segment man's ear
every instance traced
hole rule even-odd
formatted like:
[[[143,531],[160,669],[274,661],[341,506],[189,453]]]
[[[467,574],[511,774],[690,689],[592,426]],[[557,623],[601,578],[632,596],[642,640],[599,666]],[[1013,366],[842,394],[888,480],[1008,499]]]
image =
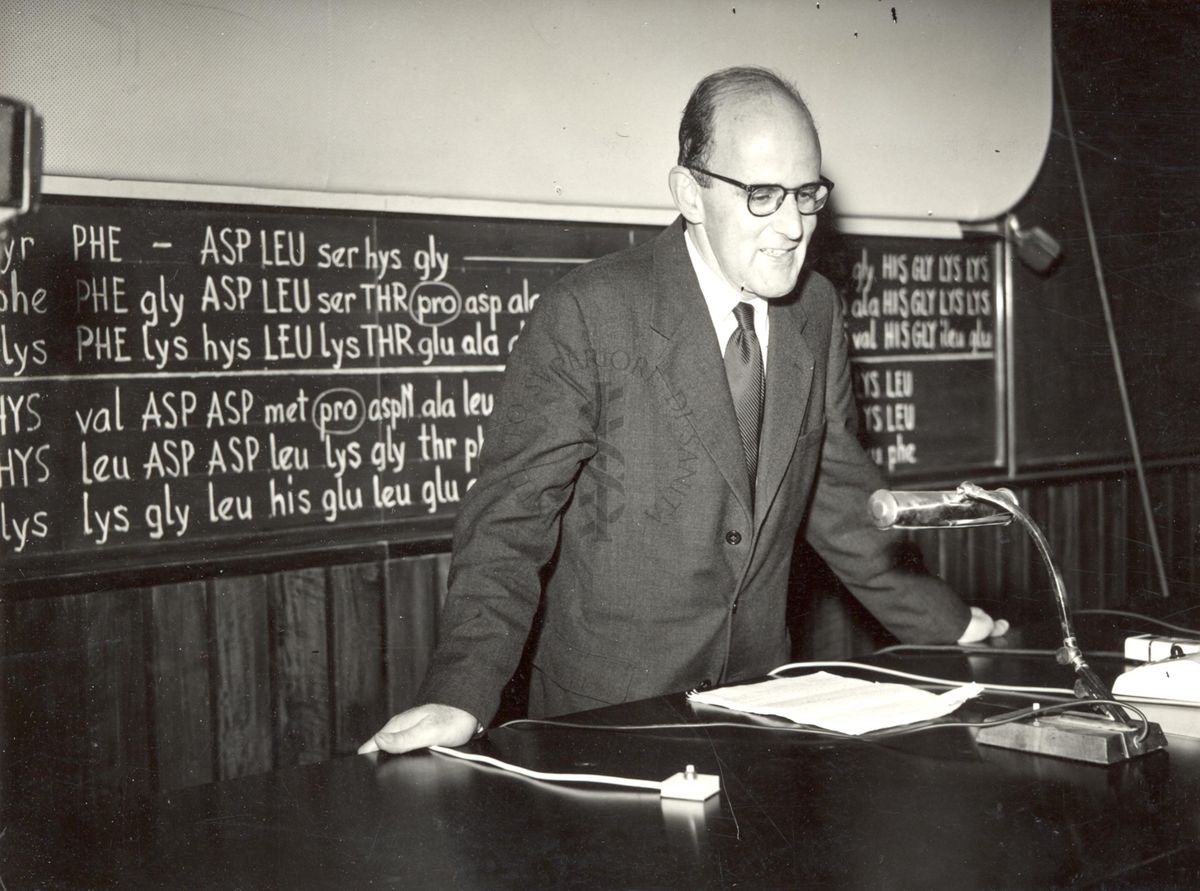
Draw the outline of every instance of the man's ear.
[[[688,223],[698,225],[704,223],[704,211],[701,199],[700,187],[696,182],[691,171],[681,166],[673,166],[669,173],[669,186],[675,206]]]

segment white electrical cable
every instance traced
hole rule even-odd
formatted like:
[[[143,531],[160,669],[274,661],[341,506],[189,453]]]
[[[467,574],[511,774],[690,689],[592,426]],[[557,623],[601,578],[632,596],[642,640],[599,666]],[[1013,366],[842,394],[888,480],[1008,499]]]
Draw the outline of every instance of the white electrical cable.
[[[871,671],[909,679],[951,687],[963,686],[967,681],[934,678],[868,664],[837,661],[812,661],[791,663],[780,666],[768,672],[769,676],[776,677],[782,672],[795,669],[814,668],[846,668]],[[981,682],[975,681],[979,686],[988,690],[1025,693],[1051,693],[1071,696],[1075,695],[1073,690],[1065,688],[1005,685]]]
[[[550,782],[591,783],[635,788],[662,792],[662,781],[651,781],[603,775],[572,773],[552,773],[531,770],[487,756],[435,745],[427,747],[432,752],[464,760],[485,764],[529,778]]]

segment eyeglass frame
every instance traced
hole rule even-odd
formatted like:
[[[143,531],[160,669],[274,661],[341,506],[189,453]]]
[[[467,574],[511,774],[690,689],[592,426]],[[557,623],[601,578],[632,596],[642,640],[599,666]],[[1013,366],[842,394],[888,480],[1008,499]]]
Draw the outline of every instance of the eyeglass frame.
[[[796,198],[798,213],[808,216],[818,214],[825,206],[834,187],[834,182],[821,175],[818,181],[806,183],[790,189],[776,183],[763,183],[747,184],[699,167],[689,167],[693,172],[702,174],[742,189],[746,194],[747,211],[756,217],[763,218],[773,215],[780,209],[789,193]],[[775,208],[764,214],[757,213],[750,207],[753,189],[781,189],[779,201]],[[799,204],[799,191],[815,186],[825,186],[826,193],[820,205],[811,211],[801,210]]]

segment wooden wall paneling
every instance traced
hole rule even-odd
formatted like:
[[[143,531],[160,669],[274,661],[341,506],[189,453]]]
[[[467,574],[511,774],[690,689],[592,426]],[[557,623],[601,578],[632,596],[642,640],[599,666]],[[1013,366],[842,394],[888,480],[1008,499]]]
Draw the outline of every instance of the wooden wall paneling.
[[[870,652],[872,648],[864,642],[862,630],[854,620],[855,611],[851,596],[846,592],[831,589],[810,591],[806,599],[803,621],[794,633],[793,648],[793,659],[800,661],[819,660],[834,660],[865,652]]]
[[[1157,581],[1154,575],[1148,547],[1149,537],[1143,504],[1136,477],[1131,473],[1125,476],[1127,490],[1126,497],[1127,527],[1128,542],[1126,546],[1127,564],[1127,594],[1131,598],[1144,600],[1147,595],[1157,590]]]
[[[380,563],[334,566],[330,571],[330,621],[332,640],[332,664],[334,717],[333,728],[333,749],[335,753],[353,753],[390,715],[387,710],[385,670],[383,569]]]
[[[1146,589],[1155,596],[1164,596],[1169,592],[1173,594],[1170,576],[1173,561],[1174,543],[1172,524],[1173,518],[1171,480],[1170,474],[1162,468],[1147,472],[1146,483],[1151,505],[1152,520],[1147,520],[1138,494],[1138,501],[1144,533],[1141,538]],[[1160,550],[1164,573],[1168,576],[1167,591],[1164,590],[1153,548],[1154,538],[1151,533],[1149,522],[1153,522]]]
[[[920,551],[926,569],[941,578],[949,584],[954,585],[953,572],[952,550],[944,532],[936,530],[919,530],[908,534],[909,539],[916,543]]]
[[[918,551],[924,566],[928,571],[945,579],[940,534],[932,530],[915,530],[904,534],[906,541]]]
[[[268,612],[268,582],[264,575],[213,579],[211,584],[210,635],[213,650],[212,677],[217,775],[221,780],[267,771],[272,768],[272,705],[270,675]]]
[[[1011,524],[998,530],[997,546],[998,550],[998,582],[1001,598],[1008,600],[1024,599],[1028,587],[1021,581],[1018,567],[1023,541],[1027,536],[1020,524],[1015,520]],[[1022,507],[1027,508],[1025,491],[1017,487],[1010,486]]]
[[[1083,605],[1091,584],[1083,564],[1084,557],[1081,542],[1080,485],[1078,481],[1069,481],[1064,485],[1047,487],[1049,519],[1047,534],[1053,555],[1063,576],[1070,603],[1076,607]]]
[[[94,800],[111,794],[134,795],[153,789],[155,778],[150,751],[151,730],[146,662],[147,639],[144,622],[145,589],[89,593],[82,598],[85,643],[84,706],[77,730],[87,741],[85,764],[88,774],[84,800]]]
[[[990,531],[985,527],[956,530],[948,530],[947,534],[952,537],[956,531],[961,539],[961,552],[959,557],[958,580],[958,590],[970,603],[984,598],[987,578],[986,569],[986,539]]]
[[[9,676],[17,672],[17,659],[12,657],[13,648],[10,642],[13,638],[9,628],[13,604],[0,600],[0,822],[6,822],[6,808],[17,798],[10,779],[10,766],[14,760],[14,750],[16,741],[14,737],[15,723],[12,714],[14,693],[10,696]]]
[[[945,581],[969,602],[988,600],[1002,601],[1007,597],[1007,582],[1004,566],[1005,554],[997,527],[972,528],[937,530],[924,530],[914,533],[913,538],[918,543],[927,568]]]
[[[1169,469],[1157,469],[1147,474],[1147,486],[1150,496],[1154,521],[1164,573],[1167,577],[1167,591],[1172,596],[1176,595],[1173,571],[1176,550],[1174,512],[1177,499],[1172,483],[1173,479]],[[1152,545],[1152,539],[1147,529],[1146,545],[1147,551],[1147,569],[1153,592],[1164,593]]]
[[[998,552],[998,537],[999,529],[995,527],[981,527],[973,533],[975,540],[972,559],[972,589],[978,599],[995,600],[999,593],[997,556]]]
[[[1103,585],[1104,566],[1103,541],[1104,520],[1100,512],[1101,490],[1098,480],[1081,480],[1078,484],[1078,507],[1079,543],[1082,575],[1079,605],[1088,608],[1101,608],[1104,602]]]
[[[85,733],[71,731],[84,709],[83,693],[86,681],[82,625],[82,598],[74,597],[1,603],[5,625],[5,647],[2,664],[7,683],[1,716],[4,753],[3,797],[0,806],[34,808],[53,801],[63,786],[80,789],[84,781]]]
[[[1111,521],[1108,535],[1109,539],[1108,553],[1110,558],[1109,571],[1114,583],[1111,601],[1105,606],[1116,607],[1130,605],[1136,560],[1133,552],[1135,545],[1135,515],[1138,511],[1138,497],[1136,493],[1136,483],[1130,474],[1123,474],[1114,481],[1112,492],[1113,496],[1109,514]],[[1132,481],[1134,489],[1129,488]]]
[[[961,547],[956,587],[964,597],[971,601],[979,600],[983,595],[982,589],[984,580],[982,550],[985,531],[974,527],[962,530],[950,530],[947,534],[953,536],[955,532],[961,533]]]
[[[326,570],[318,568],[284,572],[272,576],[268,601],[271,638],[275,757],[276,767],[316,762],[327,758],[331,752],[331,731],[330,672],[326,598]]]
[[[1196,592],[1191,582],[1191,516],[1192,506],[1189,501],[1188,467],[1167,468],[1162,471],[1169,500],[1164,511],[1165,532],[1164,559],[1172,596],[1178,600],[1193,600]]]
[[[990,600],[1002,600],[1007,597],[1008,592],[1004,588],[1004,562],[1008,555],[1008,530],[1012,525],[1008,527],[992,526],[984,538],[983,573],[986,580],[984,596]]]
[[[1197,467],[1187,467],[1182,469],[1178,483],[1178,489],[1182,503],[1177,513],[1177,522],[1179,526],[1179,545],[1176,561],[1177,572],[1183,581],[1189,602],[1200,600],[1200,586],[1197,574],[1197,544],[1200,537],[1200,504],[1197,499],[1200,494],[1194,485],[1197,475]]]
[[[945,580],[950,580],[952,576],[951,571],[952,566],[951,553],[945,534],[939,531],[932,531],[923,536],[928,548],[932,551],[932,562],[931,566],[927,556],[927,563],[934,573]]]
[[[152,587],[146,602],[149,608],[151,709],[153,734],[153,754],[159,790],[165,791],[212,781],[215,777],[210,670],[208,599],[204,581]]]
[[[1100,598],[1102,609],[1126,604],[1127,567],[1126,552],[1127,546],[1127,491],[1124,478],[1117,476],[1100,480],[1101,551],[1100,562],[1103,587]]]
[[[1102,608],[1105,601],[1105,574],[1103,545],[1104,519],[1102,512],[1103,497],[1101,480],[1082,480],[1077,483],[1080,565],[1080,584],[1077,601],[1082,608]]]
[[[1141,571],[1143,579],[1144,590],[1155,598],[1164,594],[1154,552],[1152,546],[1152,539],[1149,523],[1154,522],[1164,567],[1170,566],[1170,536],[1167,527],[1167,517],[1168,503],[1164,495],[1163,477],[1160,472],[1147,473],[1146,485],[1149,492],[1153,520],[1147,520],[1138,494],[1138,508],[1141,519],[1140,532]]]
[[[1074,556],[1069,547],[1070,541],[1069,521],[1065,518],[1063,510],[1063,487],[1044,487],[1038,493],[1039,514],[1037,519],[1047,540],[1052,557],[1059,569],[1067,586],[1067,593],[1071,606],[1077,606],[1077,588],[1074,584],[1075,566],[1072,562],[1068,570],[1066,561]],[[1041,575],[1045,581],[1045,590],[1050,593],[1051,585],[1047,572],[1043,571]]]
[[[1173,581],[1173,568],[1178,548],[1175,512],[1179,494],[1174,486],[1174,477],[1169,468],[1161,468],[1151,474],[1148,481],[1162,557],[1164,572],[1168,577],[1167,587],[1170,593],[1174,596],[1176,586]],[[1156,590],[1161,593],[1162,586],[1151,552],[1150,559],[1150,567]]]
[[[1100,580],[1098,586],[1098,601],[1101,608],[1113,608],[1126,604],[1127,567],[1126,550],[1128,546],[1126,522],[1126,487],[1124,477],[1111,477],[1098,480],[1099,496],[1098,507],[1100,523],[1098,564],[1100,568]]]
[[[1031,605],[1036,613],[1038,604],[1045,602],[1046,576],[1034,542],[1025,528],[1017,524],[1011,527],[1008,540],[1010,554],[1007,562],[1009,595],[1020,598]],[[1014,490],[1023,508],[1040,528],[1044,520],[1039,514],[1036,493],[1036,487],[1027,486]]]
[[[438,592],[445,584],[439,581],[437,557],[418,557],[386,561],[385,615],[386,679],[388,711],[393,714],[410,706],[424,677],[436,642],[437,624],[443,595]]]
[[[1061,486],[1049,486],[1045,488],[1046,531],[1050,544],[1052,554],[1062,574],[1070,603],[1075,607],[1079,607],[1080,578],[1077,518],[1075,508],[1077,501],[1077,490],[1075,482],[1069,481]]]
[[[970,601],[975,601],[984,597],[984,587],[986,583],[986,574],[983,569],[985,561],[983,553],[985,536],[988,530],[984,528],[969,528],[965,530],[952,530],[948,534],[953,535],[954,531],[965,532],[962,536],[962,548],[958,573],[957,590]]]
[[[1173,497],[1173,535],[1174,539],[1172,568],[1173,578],[1178,578],[1184,596],[1190,601],[1195,601],[1197,590],[1192,580],[1194,527],[1193,522],[1195,507],[1192,501],[1192,492],[1190,486],[1192,467],[1179,467],[1171,471]]]
[[[1168,568],[1173,594],[1178,586],[1180,598],[1195,602],[1196,592],[1191,582],[1191,510],[1189,483],[1189,467],[1179,467],[1167,470],[1170,475],[1172,496],[1171,520],[1172,548],[1172,558]]]
[[[986,571],[987,575],[986,596],[991,601],[1002,601],[1007,598],[1006,581],[1006,564],[1009,554],[1010,531],[1013,524],[1008,527],[992,527],[987,538],[987,550]]]
[[[941,543],[942,561],[945,567],[943,578],[963,596],[969,599],[972,597],[972,581],[969,574],[971,557],[970,553],[972,536],[970,529],[949,529],[938,532]]]
[[[439,617],[448,592],[448,581],[451,562],[451,552],[443,552],[432,556],[435,566],[435,591],[437,603],[437,612]]]

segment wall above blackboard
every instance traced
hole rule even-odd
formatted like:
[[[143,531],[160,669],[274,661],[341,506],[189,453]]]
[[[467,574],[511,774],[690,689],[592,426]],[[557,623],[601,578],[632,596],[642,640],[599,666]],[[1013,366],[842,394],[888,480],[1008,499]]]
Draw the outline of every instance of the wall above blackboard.
[[[355,546],[445,543],[459,503],[476,474],[483,434],[510,347],[544,288],[574,266],[652,236],[657,228],[116,197],[52,195],[15,229],[0,258],[4,284],[0,310],[0,584],[6,589],[39,579],[168,566],[202,566]],[[1003,466],[1003,318],[995,244],[844,236],[828,246],[819,264],[843,292],[865,445],[899,483]]]
[[[538,0],[341,3],[334,17],[323,0],[261,2],[237,15],[217,5],[144,0],[134,8],[75,15],[68,20],[62,4],[26,1],[0,32],[0,78],[7,93],[33,104],[51,126],[45,169],[52,174],[122,180],[141,179],[354,193],[433,196],[555,205],[564,214],[581,207],[671,210],[666,174],[675,157],[679,115],[696,81],[714,70],[748,61],[777,69],[798,84],[816,116],[840,214],[894,219],[979,220],[1002,214],[1022,195],[1037,170],[1050,130],[1050,0],[973,3],[944,0],[905,4],[858,0],[829,3],[760,0],[738,3],[648,3],[643,0]],[[687,52],[665,51],[686,19]]]

